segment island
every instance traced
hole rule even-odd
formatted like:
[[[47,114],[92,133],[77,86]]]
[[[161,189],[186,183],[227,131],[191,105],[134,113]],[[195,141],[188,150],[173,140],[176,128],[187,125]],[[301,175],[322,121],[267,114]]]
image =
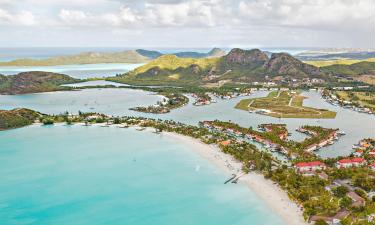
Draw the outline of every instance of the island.
[[[0,94],[5,94],[12,95],[33,93],[48,92],[55,91],[68,90],[72,90],[73,88],[60,85],[79,82],[80,80],[71,77],[67,75],[55,73],[47,72],[35,71],[33,72],[26,72],[20,73],[16,75],[10,75],[8,76],[0,75]]]
[[[309,118],[330,119],[336,117],[336,113],[328,110],[323,109],[319,109],[303,106],[303,101],[305,97],[301,96],[298,92],[294,91],[274,91],[269,93],[267,97],[250,99],[241,100],[235,107],[235,108],[248,111],[252,113],[257,113],[278,118]]]

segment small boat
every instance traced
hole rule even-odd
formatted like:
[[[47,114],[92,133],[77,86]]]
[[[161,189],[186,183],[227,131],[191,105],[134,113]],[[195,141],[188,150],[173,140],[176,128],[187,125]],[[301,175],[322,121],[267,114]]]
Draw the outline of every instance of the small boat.
[[[138,131],[143,131],[147,128],[141,127],[136,129]]]

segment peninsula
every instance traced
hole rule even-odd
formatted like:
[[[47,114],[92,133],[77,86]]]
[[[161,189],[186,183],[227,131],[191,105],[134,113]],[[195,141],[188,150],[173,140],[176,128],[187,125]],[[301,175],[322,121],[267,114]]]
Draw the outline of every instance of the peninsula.
[[[305,97],[302,96],[295,91],[274,91],[269,93],[267,97],[250,99],[241,100],[235,107],[235,108],[248,111],[266,115],[278,118],[319,118],[324,119],[335,118],[336,113],[328,110],[322,109],[317,109],[309,107],[303,106],[303,101]]]

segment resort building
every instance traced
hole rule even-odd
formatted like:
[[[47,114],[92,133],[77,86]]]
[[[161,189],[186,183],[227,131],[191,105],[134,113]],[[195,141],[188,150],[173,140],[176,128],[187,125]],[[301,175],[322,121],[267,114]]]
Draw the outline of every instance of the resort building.
[[[366,165],[366,160],[363,158],[353,158],[351,159],[343,159],[338,161],[336,165],[338,169],[342,168],[345,168],[358,167]]]
[[[319,161],[315,161],[311,162],[301,162],[296,164],[295,167],[296,171],[300,173],[306,173],[313,172],[317,170],[322,170],[326,169],[326,165],[323,163]]]
[[[219,144],[223,146],[227,146],[231,144],[231,141],[229,140],[224,140],[226,141],[221,141]]]
[[[360,207],[365,205],[365,199],[364,199],[356,193],[353,191],[351,191],[347,193],[347,196],[352,199],[353,203],[352,204],[353,207]]]

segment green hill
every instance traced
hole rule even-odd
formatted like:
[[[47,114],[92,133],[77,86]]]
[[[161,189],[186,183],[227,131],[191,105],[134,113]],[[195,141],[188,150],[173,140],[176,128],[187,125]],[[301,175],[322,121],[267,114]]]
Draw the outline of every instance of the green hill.
[[[108,79],[114,81],[128,83],[144,85],[197,85],[222,81],[241,82],[264,81],[269,78],[273,78],[279,76],[288,76],[300,79],[308,77],[314,77],[325,78],[317,67],[306,64],[288,54],[284,53],[272,54],[270,59],[266,53],[256,49],[250,50],[232,49],[227,55],[221,57],[203,58],[181,58],[174,55],[164,55],[138,68],[123,75]]]
[[[164,54],[157,51],[153,51],[141,49],[133,50],[119,52],[109,53],[91,52],[87,52],[75,55],[61,56],[44,59],[19,59],[7,62],[0,62],[0,66],[45,66],[67,65],[78,64],[87,64],[110,63],[145,63],[150,61],[163,55]],[[183,58],[197,58],[220,57],[226,53],[222,50],[217,48],[213,48],[210,52],[206,53],[190,52],[177,52],[173,54]]]
[[[3,130],[15,128],[26,126],[32,124],[40,115],[40,113],[27,109],[16,109],[12,110],[0,110],[0,130]]]
[[[59,85],[70,83],[74,83],[80,81],[70,77],[66,75],[54,73],[46,72],[40,72],[36,71],[34,72],[27,72],[16,74],[18,75],[6,76],[0,75],[0,94],[22,94],[33,93],[54,91],[71,89],[68,87],[63,87]]]
[[[360,62],[348,65],[340,64],[333,65],[322,67],[321,66],[321,70],[327,73],[335,74],[336,75],[357,76],[361,75],[374,74],[375,72],[375,62],[361,61],[363,62]]]

